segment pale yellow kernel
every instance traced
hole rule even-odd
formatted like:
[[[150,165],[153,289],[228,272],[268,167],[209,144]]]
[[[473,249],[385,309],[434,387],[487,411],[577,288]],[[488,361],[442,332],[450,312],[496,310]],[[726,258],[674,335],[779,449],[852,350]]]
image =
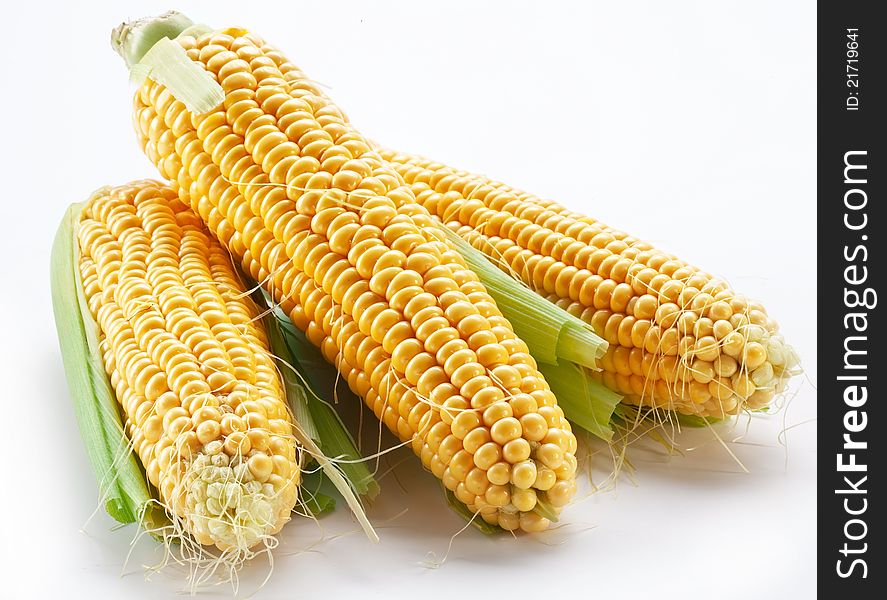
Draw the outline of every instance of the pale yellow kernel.
[[[563,462],[564,454],[560,446],[553,444],[544,444],[536,449],[536,459],[540,461],[546,466],[552,469],[557,469]]]
[[[146,399],[151,402],[155,401],[163,394],[169,391],[166,374],[162,372],[156,372],[147,383],[143,393]]]
[[[746,400],[751,409],[758,409],[768,405],[772,400],[775,394],[772,390],[757,390]]]
[[[224,444],[225,452],[230,456],[245,456],[251,448],[249,438],[241,431],[235,431],[226,437]]]
[[[508,366],[509,354],[502,345],[496,343],[494,344],[487,344],[480,347],[477,351],[477,358],[478,362],[487,368],[492,369],[500,365],[504,366]]]
[[[492,438],[489,431],[486,427],[480,426],[472,430],[463,440],[463,446],[466,451],[472,454],[476,453],[481,446],[491,441]]]
[[[461,396],[453,396],[444,401],[439,414],[443,423],[450,426],[455,418],[456,417],[463,412],[473,412],[473,410],[469,408],[468,404]],[[427,396],[428,394],[422,394]]]
[[[766,329],[759,324],[751,324],[744,328],[746,337],[749,342],[760,342],[764,339],[767,334]]]
[[[543,440],[543,444],[554,444],[560,447],[563,452],[568,452],[570,447],[570,437],[572,437],[569,433],[559,428],[550,428]]]
[[[707,317],[698,317],[693,326],[693,333],[694,337],[699,338],[712,335],[714,330],[714,324],[713,320]]]
[[[731,379],[733,391],[741,398],[745,399],[749,398],[756,390],[756,386],[749,375],[744,372],[739,372]]]
[[[455,455],[448,466],[453,476],[463,482],[469,471],[474,467],[473,456],[465,450],[463,449]]]
[[[695,337],[695,329],[698,318],[698,316],[695,312],[689,311],[685,311],[680,314],[675,326],[676,330],[682,335],[688,335],[693,334]]]
[[[733,310],[730,305],[730,304],[724,301],[716,301],[709,306],[708,313],[708,317],[714,321],[723,320],[727,320],[733,315]]]
[[[505,392],[498,387],[489,386],[479,390],[471,397],[471,405],[474,407],[480,408],[498,403],[505,399]]]
[[[503,529],[507,531],[514,531],[520,527],[519,513],[500,512],[498,515],[498,525]]]
[[[479,468],[475,467],[468,474],[465,480],[465,486],[468,491],[477,496],[481,496],[484,495],[491,482],[488,478],[487,472]]]
[[[784,341],[775,337],[768,340],[765,347],[767,351],[768,361],[775,367],[782,367],[785,363]]]
[[[566,453],[564,456],[564,460],[561,466],[554,470],[558,479],[568,479],[574,477],[578,466],[578,462],[574,455],[570,453]]]
[[[459,391],[462,396],[467,398],[471,398],[472,402],[472,407],[477,408],[484,408],[486,407],[475,403],[475,395],[485,389],[493,386],[492,380],[487,375],[481,375],[468,380],[464,385],[460,386]],[[477,398],[479,399],[485,397],[482,395]]]
[[[159,440],[163,433],[163,420],[157,415],[153,415],[145,421],[143,428],[143,433],[146,441],[153,444]]]
[[[484,495],[486,502],[492,506],[499,507],[503,507],[510,503],[511,499],[511,495],[507,485],[490,485],[487,489]]]
[[[462,502],[470,507],[472,502],[475,498],[475,495],[468,491],[464,483],[459,483],[456,488],[455,493],[456,497]]]
[[[265,482],[272,473],[274,467],[274,463],[270,457],[265,454],[261,453],[252,456],[247,462],[250,473],[260,482]]]
[[[454,435],[450,434],[441,442],[437,450],[437,455],[440,461],[445,465],[449,464],[453,458],[463,447],[462,441]]]
[[[491,428],[491,435],[493,440],[500,445],[504,445],[511,441],[520,437],[522,432],[521,425],[519,421],[513,417],[506,417],[495,422]]]
[[[698,313],[703,314],[707,314],[714,301],[713,297],[709,293],[701,292],[694,297],[691,303],[691,308]]]
[[[246,414],[244,419],[249,430],[258,429],[263,429],[267,430],[269,426],[269,421],[265,416],[257,412],[250,412]]]
[[[727,320],[719,320],[714,322],[712,330],[712,333],[717,340],[722,340],[732,333],[734,330],[732,324]]]
[[[545,418],[540,413],[528,413],[519,418],[522,429],[522,434],[525,439],[532,442],[542,441],[547,433],[549,428]]]
[[[508,402],[502,401],[488,406],[483,412],[483,422],[487,427],[491,427],[501,420],[512,417],[513,413],[513,408]]]
[[[222,414],[218,407],[209,405],[201,407],[194,411],[192,418],[196,426],[206,421],[220,421]]]
[[[660,305],[656,312],[655,317],[655,322],[664,329],[672,327],[675,323],[680,314],[680,308],[675,304],[670,302]]]
[[[455,489],[459,482],[452,474],[449,468],[446,468],[442,476],[441,475],[441,480],[445,487],[451,491]]]
[[[512,484],[521,489],[527,489],[533,486],[537,478],[537,467],[535,462],[529,460],[525,460],[516,464],[512,467],[510,480]]]
[[[473,410],[464,410],[455,416],[451,424],[452,434],[460,439],[464,439],[469,433],[477,428],[481,423],[481,419],[477,412]]]
[[[727,354],[722,354],[714,361],[713,366],[716,374],[721,377],[731,377],[738,370],[738,364],[736,360]]]
[[[195,431],[192,430],[181,433],[176,440],[176,444],[180,444],[187,445],[192,452],[198,451],[203,445],[198,439]]]
[[[487,476],[490,482],[495,485],[505,485],[511,481],[511,476],[512,466],[506,462],[498,462],[487,471]]]
[[[222,394],[226,393],[232,390],[236,382],[235,378],[232,374],[222,371],[216,371],[211,373],[207,377],[207,384],[213,393]],[[187,397],[189,394],[182,394]]]
[[[513,366],[506,364],[500,365],[492,369],[491,374],[492,379],[506,389],[510,390],[519,387],[521,378],[519,373]]]
[[[196,434],[199,441],[203,444],[207,444],[212,441],[220,438],[221,434],[221,428],[218,421],[210,420],[205,420],[198,425],[196,429]]]
[[[575,479],[561,480],[554,484],[546,493],[548,501],[555,507],[563,507],[569,503],[575,493]]]
[[[545,531],[550,525],[549,519],[541,516],[534,512],[525,512],[520,514],[519,520],[521,529],[526,532],[532,533]]]
[[[175,440],[181,434],[191,429],[193,426],[191,419],[187,416],[180,416],[172,420],[165,428],[166,435]]]
[[[514,489],[511,494],[511,504],[518,510],[524,512],[530,512],[536,505],[537,501],[536,492],[531,489]]]
[[[480,447],[474,454],[474,462],[477,467],[484,470],[488,469],[502,459],[502,448],[497,444],[493,442],[488,442]]]
[[[720,351],[719,343],[715,337],[707,335],[697,340],[692,353],[698,358],[702,360],[711,362],[718,358]]]
[[[751,323],[756,325],[761,326],[767,325],[769,321],[768,317],[764,311],[758,310],[751,310],[748,315],[748,317]]]
[[[246,425],[240,417],[232,413],[223,414],[221,421],[221,425],[222,433],[227,436],[235,432],[242,432],[246,430]]]
[[[747,370],[752,371],[764,364],[767,359],[767,353],[763,345],[758,342],[750,342],[745,346],[744,361]]]
[[[537,466],[537,475],[533,487],[541,491],[549,490],[557,481],[557,476],[553,470],[545,466]]]
[[[752,372],[752,380],[758,388],[766,387],[772,385],[774,377],[774,370],[771,364],[766,362]]]
[[[443,474],[447,467],[440,459],[439,456],[435,455],[431,459],[428,464],[431,471],[438,479],[442,478]]]
[[[498,509],[487,504],[486,506],[489,507],[486,512],[484,511],[481,512],[481,516],[484,520],[486,522],[492,525],[498,525]]]
[[[269,419],[269,431],[272,433],[283,436],[292,436],[292,425],[288,419],[278,418],[278,419]]]
[[[715,374],[713,363],[702,360],[696,360],[690,365],[689,370],[694,380],[700,383],[706,384],[714,378]]]
[[[638,319],[652,319],[655,315],[659,305],[657,298],[650,294],[644,294],[639,296],[634,306],[634,316]]]
[[[536,413],[543,417],[547,426],[546,431],[547,433],[547,428],[556,427],[560,427],[562,423],[563,412],[556,406],[541,406]]]
[[[536,398],[533,394],[537,394],[537,391],[532,394],[521,393],[513,395],[508,401],[512,408],[513,414],[516,418],[521,419],[526,415],[537,411],[538,407],[538,402]]]
[[[709,390],[709,385],[713,382],[703,383],[694,380],[688,385],[687,390],[688,395],[691,402],[699,405],[704,404],[711,398],[711,394]]]
[[[507,462],[514,464],[526,460],[529,458],[532,449],[529,442],[522,438],[517,438],[507,443],[502,449],[502,454]]]

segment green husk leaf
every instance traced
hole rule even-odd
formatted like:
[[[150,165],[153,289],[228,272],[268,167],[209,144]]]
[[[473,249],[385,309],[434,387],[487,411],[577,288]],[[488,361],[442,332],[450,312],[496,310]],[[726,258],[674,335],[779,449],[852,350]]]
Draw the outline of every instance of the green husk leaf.
[[[275,307],[272,317],[281,333],[286,355],[293,359],[288,361],[308,387],[307,409],[319,434],[318,442],[324,453],[342,460],[338,465],[357,493],[370,499],[375,498],[379,491],[379,485],[368,465],[362,458],[353,439],[337,413],[325,398],[335,395],[340,399],[360,403],[359,399],[348,390],[336,385],[338,378],[336,369],[325,361],[319,350],[296,328],[282,310]],[[275,349],[276,355],[282,354]]]
[[[190,36],[196,38],[211,32],[214,31],[212,28],[204,24],[193,24],[188,27],[184,29],[175,37],[186,36]],[[174,37],[173,35],[168,37]]]
[[[558,522],[559,516],[556,510],[545,500],[541,498],[537,498],[537,503],[533,510],[537,514],[542,517],[549,519],[552,522]]]
[[[299,506],[297,510],[302,513],[309,513],[315,517],[321,516],[333,511],[336,507],[335,490],[321,469],[303,472],[299,488]]]
[[[89,310],[79,276],[79,250],[76,233],[83,204],[74,204],[67,210],[54,239],[51,256],[51,291],[54,315],[66,377],[73,403],[78,426],[91,465],[99,484],[100,496],[109,515],[120,523],[143,522],[147,529],[156,529],[169,522],[158,502],[151,502],[156,495],[147,483],[144,471],[131,449],[125,434],[117,400],[105,370],[99,345],[100,331]]]
[[[551,387],[566,417],[573,423],[591,434],[608,442],[612,441],[614,433],[611,423],[615,410],[621,400],[621,396],[592,378],[586,370],[574,364],[566,362],[558,365],[538,364],[539,369]]]
[[[278,322],[271,312],[262,317],[269,337],[269,343],[282,377],[288,402],[293,412],[294,419],[300,424],[305,433],[322,447],[321,436],[313,419],[308,404],[308,396],[302,381],[294,370],[296,367],[290,362],[292,352],[287,344]],[[262,308],[267,306],[263,293],[257,290],[252,295],[255,302]]]
[[[158,40],[165,38],[174,39],[183,32],[198,27],[186,16],[175,11],[169,11],[159,16],[143,18],[123,23],[112,31],[111,40],[112,46],[130,68],[141,60]]]
[[[130,71],[130,79],[139,84],[147,77],[166,87],[176,99],[184,103],[187,109],[196,114],[203,114],[213,109],[224,101],[225,94],[218,82],[197,63],[189,59],[181,45],[172,41],[181,34],[198,35],[211,31],[207,26],[195,24],[185,16],[174,11],[170,11],[158,17],[146,18],[122,24],[112,31],[111,42],[116,52],[121,55]]]
[[[506,531],[499,526],[488,523],[480,516],[469,510],[467,506],[456,498],[453,492],[446,488],[442,488],[444,492],[447,503],[451,509],[462,517],[483,534],[488,535],[494,535]]]
[[[574,362],[590,368],[597,368],[597,362],[606,352],[607,342],[595,334],[589,325],[556,306],[498,268],[484,255],[447,228],[441,227],[449,240],[466,261],[468,265],[478,276],[520,338],[525,341],[537,362],[553,365],[563,361]]]
[[[732,417],[720,417],[691,415],[669,410],[642,408],[633,405],[621,404],[614,413],[614,419],[619,420],[622,426],[629,426],[640,423],[647,423],[652,429],[664,423],[676,423],[681,426],[693,428],[703,428],[730,420]]]
[[[147,76],[165,87],[194,114],[203,114],[220,105],[225,99],[224,91],[208,72],[188,57],[182,46],[166,37],[158,40],[141,59],[138,64],[148,68]]]
[[[313,406],[325,403],[311,391],[312,399],[301,382],[291,378],[286,386],[288,400],[294,412],[294,431],[297,440],[317,463],[331,483],[343,498],[371,541],[378,542],[379,538],[369,521],[358,497],[362,490],[371,491],[371,485],[363,475],[363,471],[352,467],[359,466],[369,474],[369,480],[376,483],[354,448],[353,459],[360,462],[338,463],[343,457],[335,452],[342,439],[352,440],[339,419],[316,419],[315,414],[322,414],[323,410],[315,410]],[[281,372],[288,371],[294,375],[293,370],[298,368],[298,356],[293,351],[279,320],[271,313],[265,320],[267,326],[272,353],[276,356]],[[314,430],[314,434],[310,435],[304,425],[295,415],[300,412]],[[352,480],[352,473],[358,473]],[[336,461],[330,460],[331,455]]]

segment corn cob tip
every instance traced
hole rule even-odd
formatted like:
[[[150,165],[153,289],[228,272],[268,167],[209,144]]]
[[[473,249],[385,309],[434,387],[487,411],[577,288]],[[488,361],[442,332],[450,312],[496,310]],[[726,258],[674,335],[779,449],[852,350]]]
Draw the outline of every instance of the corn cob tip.
[[[208,235],[199,218],[180,202],[172,189],[152,181],[139,181],[98,193],[83,207],[76,230],[79,282],[87,309],[98,328],[97,346],[125,420],[125,430],[151,484],[158,490],[157,502],[167,511],[174,527],[168,537],[215,546],[234,564],[252,554],[251,550],[283,527],[296,500],[300,466],[292,419],[255,304],[242,296],[243,285],[222,246]]]
[[[259,453],[247,458],[237,453],[232,457],[225,452],[226,443],[216,440],[205,445],[186,469],[178,485],[179,497],[173,491],[173,506],[180,504],[185,527],[200,544],[214,545],[223,551],[234,549],[245,552],[277,532],[289,519],[288,515],[294,503],[299,475],[297,470],[290,480],[272,476],[273,459],[265,453]]]

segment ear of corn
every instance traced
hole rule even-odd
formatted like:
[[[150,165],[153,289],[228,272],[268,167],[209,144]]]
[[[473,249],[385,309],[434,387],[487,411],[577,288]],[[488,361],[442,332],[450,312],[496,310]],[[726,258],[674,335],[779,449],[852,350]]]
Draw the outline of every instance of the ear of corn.
[[[757,410],[766,407],[796,371],[797,359],[762,306],[734,293],[727,284],[639,240],[555,204],[481,177],[413,156],[382,149],[381,154],[411,186],[417,201],[500,267],[519,276],[538,293],[588,323],[611,345],[601,362],[602,371],[597,375],[608,387],[624,395],[626,402],[719,419],[746,409]]]
[[[337,366],[351,387],[401,440],[410,443],[423,462],[471,510],[505,529],[539,530],[549,525],[539,507],[563,507],[575,493],[576,439],[530,353],[461,256],[439,237],[434,219],[416,203],[413,194],[313,84],[279,54],[252,34],[232,30],[176,39],[193,61],[202,65],[226,92],[223,105],[203,115],[193,114],[163,86],[148,78],[136,95],[134,122],[146,153],[255,280],[261,282],[302,331]]]
[[[84,205],[74,226],[77,235],[79,286],[70,289],[70,282],[59,282],[59,294],[78,289],[98,327],[95,340],[125,421],[126,432],[151,484],[158,489],[160,504],[201,544],[213,544],[223,550],[245,550],[282,527],[295,503],[299,471],[292,423],[263,331],[259,327],[257,309],[245,294],[223,248],[207,234],[201,221],[177,199],[169,188],[148,180],[98,192]],[[73,389],[76,398],[82,398],[82,390]]]
[[[144,522],[149,529],[156,529],[166,525],[165,513],[154,503],[142,469],[129,447],[114,394],[105,371],[100,343],[101,333],[90,312],[80,284],[79,254],[75,236],[83,205],[75,204],[68,209],[58,230],[52,248],[51,286],[53,307],[66,375],[80,432],[92,467],[100,486],[100,494],[106,510],[111,517],[122,523]]]

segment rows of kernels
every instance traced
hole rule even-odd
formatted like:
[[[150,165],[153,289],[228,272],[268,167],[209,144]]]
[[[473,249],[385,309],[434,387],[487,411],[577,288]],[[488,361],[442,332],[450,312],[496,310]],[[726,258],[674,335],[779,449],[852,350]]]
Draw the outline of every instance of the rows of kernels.
[[[189,55],[219,80],[228,97],[220,110],[193,117],[166,90],[149,82],[137,94],[135,123],[146,152],[254,278],[263,282],[291,313],[294,321],[342,372],[350,386],[395,434],[410,442],[424,464],[464,502],[506,527],[543,528],[547,521],[517,515],[535,509],[528,493],[518,497],[523,512],[511,503],[512,483],[506,482],[494,505],[487,501],[490,487],[488,472],[498,465],[533,460],[540,443],[517,436],[500,444],[490,438],[467,449],[451,428],[458,418],[459,428],[471,423],[474,439],[490,435],[492,424],[480,416],[517,411],[522,416],[543,408],[551,408],[552,436],[572,457],[576,442],[543,377],[475,276],[443,240],[429,214],[416,204],[412,193],[310,82],[251,36],[236,38],[220,35],[180,40]],[[557,507],[567,503],[575,488],[573,471],[561,468],[556,481],[541,497]]]
[[[726,284],[642,242],[554,204],[465,172],[454,171],[440,164],[383,150],[382,154],[411,185],[418,202],[505,269],[519,276],[530,286],[576,316],[591,324],[611,345],[602,362],[603,371],[595,375],[607,385],[625,395],[626,401],[675,409],[685,413],[718,416],[764,407],[783,389],[797,360],[762,307],[733,293]]]
[[[162,498],[199,542],[225,548],[249,545],[282,527],[295,503],[298,474],[295,445],[283,394],[261,329],[253,320],[259,311],[248,299],[223,248],[208,235],[199,218],[181,203],[173,189],[151,181],[135,182],[95,196],[84,208],[78,230],[81,280],[88,303],[99,325],[104,362],[125,415],[128,434],[152,484],[160,490]],[[220,507],[207,490],[222,482],[232,490]]]

